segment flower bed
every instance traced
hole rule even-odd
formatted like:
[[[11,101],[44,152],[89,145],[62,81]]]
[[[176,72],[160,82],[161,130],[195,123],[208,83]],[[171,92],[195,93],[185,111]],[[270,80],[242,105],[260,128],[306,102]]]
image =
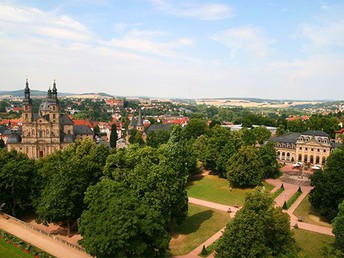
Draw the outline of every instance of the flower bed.
[[[54,257],[50,255],[35,247],[8,233],[1,230],[0,231],[0,238],[5,240],[7,243],[11,244],[17,248],[21,249],[22,251],[26,253],[31,254],[35,257],[51,258]]]

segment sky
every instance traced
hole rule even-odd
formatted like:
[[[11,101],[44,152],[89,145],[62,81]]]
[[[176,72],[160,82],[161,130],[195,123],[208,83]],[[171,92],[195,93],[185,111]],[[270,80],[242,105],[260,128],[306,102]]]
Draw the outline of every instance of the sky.
[[[0,90],[16,90],[25,88],[25,79],[29,79],[31,89],[47,90],[56,78],[58,91],[78,93],[93,92],[104,92],[118,96],[145,96],[174,98],[241,97],[250,97],[276,99],[323,99],[344,100],[344,1],[298,0],[263,0],[259,1],[245,0],[226,1],[198,0],[42,0],[0,0]]]

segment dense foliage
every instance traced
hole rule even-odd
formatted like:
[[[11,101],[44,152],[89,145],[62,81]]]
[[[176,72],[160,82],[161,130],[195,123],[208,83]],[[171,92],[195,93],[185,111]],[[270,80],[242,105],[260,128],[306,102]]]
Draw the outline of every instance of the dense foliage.
[[[16,212],[24,209],[31,205],[32,198],[33,194],[33,190],[32,185],[35,181],[35,177],[36,173],[35,168],[35,164],[33,160],[28,159],[26,155],[14,151],[8,152],[5,150],[0,150],[0,205],[5,202],[4,210],[10,213],[15,216]]]
[[[335,234],[336,238],[335,243],[338,248],[342,251],[344,252],[344,201],[342,201],[338,208],[339,210],[338,214],[332,222],[333,224],[333,233]]]
[[[108,156],[104,170],[105,178],[100,182],[87,190],[85,198],[87,209],[83,212],[79,225],[79,230],[83,237],[81,243],[89,253],[98,257],[125,256],[149,256],[164,256],[169,244],[170,237],[169,233],[175,223],[180,224],[185,220],[188,209],[188,200],[186,190],[187,177],[194,168],[196,161],[190,145],[183,135],[180,127],[175,127],[167,144],[162,146],[158,149],[147,146],[131,145],[125,150],[121,150]],[[108,234],[102,234],[105,230]]]
[[[281,207],[275,208],[272,198],[268,194],[258,190],[254,193],[247,194],[245,203],[242,209],[237,212],[233,222],[228,224],[216,248],[216,257],[224,258],[231,257],[272,257],[286,255],[290,255],[287,257],[294,257],[296,250],[295,241],[291,233],[289,215],[282,212]]]
[[[244,146],[239,149],[239,151],[232,156],[229,161],[229,165],[227,169],[227,177],[231,185],[237,187],[247,187],[256,186],[261,183],[264,176],[265,168],[264,170],[264,165],[259,155],[259,151],[256,147],[250,146]]]
[[[311,190],[309,199],[313,207],[319,210],[322,215],[331,220],[337,215],[338,211],[338,206],[344,199],[344,149],[342,145],[341,147],[333,151],[328,158],[324,171],[319,170],[319,171],[314,172],[313,176],[311,176],[311,183],[315,188]]]
[[[35,210],[39,220],[45,223],[65,221],[69,230],[70,222],[75,222],[80,216],[84,208],[83,198],[88,187],[98,182],[102,174],[103,167],[109,152],[107,148],[103,145],[96,146],[91,140],[87,139],[81,142],[78,141],[74,143],[67,149],[63,151],[58,151],[39,162],[39,173],[42,179],[40,196],[35,201]]]

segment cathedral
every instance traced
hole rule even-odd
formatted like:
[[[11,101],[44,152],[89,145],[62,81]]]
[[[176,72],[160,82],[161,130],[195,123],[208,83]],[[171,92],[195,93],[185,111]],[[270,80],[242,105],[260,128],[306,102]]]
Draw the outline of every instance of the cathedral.
[[[57,97],[57,90],[55,81],[54,81],[52,90],[49,88],[46,99],[42,101],[39,107],[38,113],[34,113],[28,80],[26,80],[22,112],[22,129],[11,134],[7,141],[7,147],[8,151],[13,149],[19,152],[26,154],[29,158],[38,159],[69,146],[76,139],[89,138],[93,139],[93,132],[87,125],[74,125],[74,122],[65,114],[60,114],[60,110],[59,101]]]

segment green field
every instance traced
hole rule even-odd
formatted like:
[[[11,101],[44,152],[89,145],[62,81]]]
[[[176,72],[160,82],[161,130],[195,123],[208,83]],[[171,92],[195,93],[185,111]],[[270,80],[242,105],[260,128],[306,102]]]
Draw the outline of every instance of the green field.
[[[7,243],[4,239],[0,239],[0,257],[3,258],[18,258],[28,258],[28,257],[32,258],[33,256],[30,254],[24,253],[21,249],[17,248],[13,245],[9,243]]]
[[[299,229],[295,230],[292,231],[295,233],[295,238],[298,245],[301,249],[300,253],[299,254],[301,257],[318,258],[324,257],[321,254],[321,250],[322,246],[327,245],[333,244],[335,239],[334,237],[317,233]]]
[[[331,227],[331,224],[326,221],[326,219],[322,217],[321,216],[311,205],[308,199],[309,195],[307,195],[302,201],[293,214],[298,217],[301,216],[302,216],[303,221],[307,223],[318,225],[327,227]]]
[[[228,205],[233,205],[237,204],[242,206],[244,202],[246,193],[254,191],[254,189],[250,188],[243,189],[239,188],[234,188],[230,189],[229,183],[227,179],[220,178],[214,175],[208,175],[203,177],[202,177],[188,183],[188,196],[200,199],[218,203]],[[263,183],[267,191],[271,191],[274,187],[271,184]]]
[[[171,255],[180,255],[187,254],[200,245],[216,233],[222,228],[231,220],[228,213],[220,211],[205,207],[192,204],[189,204],[189,210],[187,220],[179,226],[175,226],[173,235],[170,243]]]

